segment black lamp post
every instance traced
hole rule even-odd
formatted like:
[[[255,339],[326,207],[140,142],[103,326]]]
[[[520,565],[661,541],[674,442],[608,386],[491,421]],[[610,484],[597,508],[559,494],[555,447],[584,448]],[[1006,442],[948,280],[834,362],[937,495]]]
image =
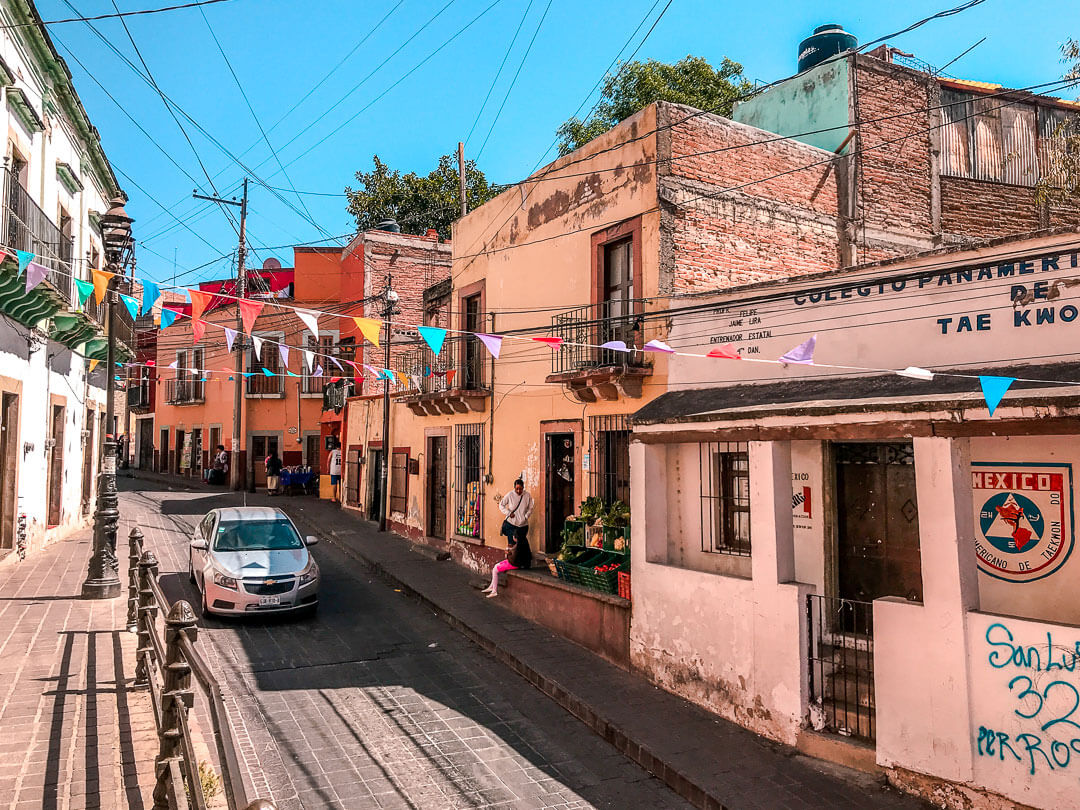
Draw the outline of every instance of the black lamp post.
[[[111,278],[106,294],[107,351],[106,390],[106,431],[98,481],[98,492],[94,519],[93,552],[82,588],[82,598],[99,599],[112,598],[121,594],[121,586],[117,572],[118,564],[115,551],[119,516],[116,484],[117,440],[114,430],[115,329],[114,306],[115,292],[111,288]],[[110,209],[101,219],[105,257],[110,271],[117,274],[122,270],[127,256],[132,252],[131,229],[132,218],[128,217],[124,208],[127,197],[121,191],[112,199]]]
[[[379,472],[381,483],[381,502],[379,512],[379,532],[386,532],[388,520],[389,474],[389,461],[391,457],[391,447],[389,438],[390,420],[390,378],[386,376],[384,384],[382,441],[383,439],[382,467]],[[391,276],[388,272],[384,300],[384,306],[380,314],[386,322],[385,357],[385,368],[389,370],[391,362],[392,319],[395,314],[401,314],[396,305],[399,299],[398,293],[393,289]]]

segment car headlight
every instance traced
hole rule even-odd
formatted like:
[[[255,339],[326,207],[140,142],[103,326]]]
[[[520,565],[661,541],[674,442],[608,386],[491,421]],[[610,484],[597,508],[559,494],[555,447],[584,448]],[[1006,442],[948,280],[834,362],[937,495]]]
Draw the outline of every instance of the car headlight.
[[[236,578],[225,575],[215,570],[213,580],[215,585],[232,590],[237,590],[238,586]]]
[[[301,573],[299,579],[299,586],[302,587],[315,581],[318,577],[319,573],[319,569],[316,563],[313,560],[308,569]]]

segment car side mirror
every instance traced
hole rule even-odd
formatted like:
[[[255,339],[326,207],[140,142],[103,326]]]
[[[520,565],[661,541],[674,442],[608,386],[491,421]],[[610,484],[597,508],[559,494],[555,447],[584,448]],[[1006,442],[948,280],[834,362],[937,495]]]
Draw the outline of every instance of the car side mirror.
[[[307,546],[311,546],[316,545],[319,541],[319,537],[312,535],[306,536],[304,541]]]
[[[205,550],[208,548],[208,544],[206,540],[201,538],[195,538],[190,542],[190,547],[195,550]]]

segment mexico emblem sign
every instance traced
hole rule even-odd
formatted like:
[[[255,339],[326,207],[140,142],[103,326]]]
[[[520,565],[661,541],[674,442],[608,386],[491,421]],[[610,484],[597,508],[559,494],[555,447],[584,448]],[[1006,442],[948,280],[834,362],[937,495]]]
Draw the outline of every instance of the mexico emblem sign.
[[[994,578],[1017,583],[1033,582],[1049,576],[1061,568],[1072,552],[1074,541],[1072,518],[1072,470],[1069,464],[1037,464],[972,462],[977,560],[980,570]]]

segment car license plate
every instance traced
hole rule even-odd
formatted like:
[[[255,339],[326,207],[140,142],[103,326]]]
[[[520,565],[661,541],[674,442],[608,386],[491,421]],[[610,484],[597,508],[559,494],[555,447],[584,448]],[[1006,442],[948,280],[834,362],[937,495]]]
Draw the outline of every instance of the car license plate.
[[[261,606],[280,605],[280,597],[277,595],[264,595],[259,597],[259,605]]]

